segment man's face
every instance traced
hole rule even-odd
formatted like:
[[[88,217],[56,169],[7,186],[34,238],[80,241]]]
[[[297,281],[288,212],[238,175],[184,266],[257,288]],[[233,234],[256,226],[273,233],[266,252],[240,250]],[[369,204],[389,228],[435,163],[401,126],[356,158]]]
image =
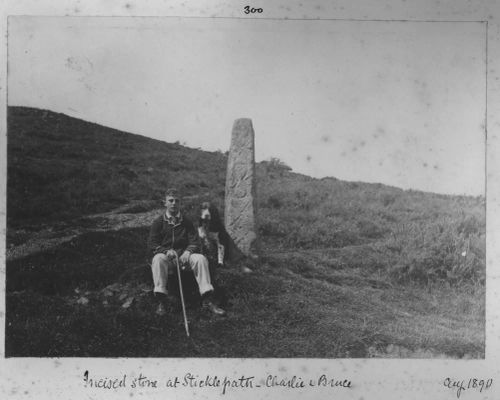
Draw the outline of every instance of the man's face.
[[[178,197],[172,196],[167,196],[166,198],[166,202],[165,202],[167,210],[171,215],[175,215],[179,212],[180,208],[180,200]]]

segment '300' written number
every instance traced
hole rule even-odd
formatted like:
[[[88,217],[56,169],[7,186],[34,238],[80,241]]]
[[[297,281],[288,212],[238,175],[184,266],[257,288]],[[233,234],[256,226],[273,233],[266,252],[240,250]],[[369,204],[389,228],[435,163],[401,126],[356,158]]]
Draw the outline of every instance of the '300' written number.
[[[252,8],[249,6],[245,6],[244,9],[244,13],[247,14],[253,13],[251,14],[258,13],[262,13],[263,11],[263,9],[261,8]]]

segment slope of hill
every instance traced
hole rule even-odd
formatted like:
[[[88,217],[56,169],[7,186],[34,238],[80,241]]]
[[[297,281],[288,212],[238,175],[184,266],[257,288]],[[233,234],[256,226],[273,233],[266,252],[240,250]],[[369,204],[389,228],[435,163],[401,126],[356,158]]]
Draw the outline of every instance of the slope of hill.
[[[47,221],[72,217],[109,210],[132,199],[148,199],[159,202],[166,187],[173,186],[181,188],[188,195],[207,191],[210,196],[222,199],[224,189],[226,157],[219,153],[210,153],[123,132],[49,111],[18,107],[8,107],[8,195],[7,214],[9,226],[18,225],[31,221]]]
[[[168,186],[180,187],[187,195],[185,207],[192,214],[200,200],[210,198],[222,210],[227,156],[218,152],[210,153],[122,132],[52,112],[11,106],[8,113],[7,274],[6,352],[8,356],[216,356],[275,357],[484,357],[485,199],[407,191],[383,185],[341,181],[333,178],[317,179],[294,173],[277,159],[257,164],[259,225],[264,254],[251,276],[241,276],[237,264],[218,272],[217,279],[229,317],[220,320],[209,318],[195,308],[189,311],[194,325],[191,341],[184,340],[178,315],[163,322],[155,318],[149,292],[151,282],[144,245],[150,221],[159,211],[164,189]]]

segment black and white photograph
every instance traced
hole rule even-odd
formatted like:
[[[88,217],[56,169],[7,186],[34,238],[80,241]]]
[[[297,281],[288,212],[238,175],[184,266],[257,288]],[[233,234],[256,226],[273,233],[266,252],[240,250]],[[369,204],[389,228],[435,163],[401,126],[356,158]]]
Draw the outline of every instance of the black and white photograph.
[[[67,15],[9,15],[7,19],[6,65],[5,338],[5,359],[177,359],[330,360],[413,360],[417,362],[483,362],[487,357],[487,265],[488,113],[488,20],[480,18],[307,18],[265,18],[265,4],[237,5],[238,15],[87,15],[76,7]],[[285,367],[255,379],[255,385],[293,387],[301,377],[283,378]],[[92,388],[101,377],[78,370],[83,382]],[[332,386],[343,384],[331,377]]]
[[[135,357],[421,357],[480,358],[484,357],[485,211],[485,23],[294,21],[253,21],[176,18],[58,18],[14,17],[9,20],[6,355],[10,356]],[[230,240],[236,249],[219,256]]]

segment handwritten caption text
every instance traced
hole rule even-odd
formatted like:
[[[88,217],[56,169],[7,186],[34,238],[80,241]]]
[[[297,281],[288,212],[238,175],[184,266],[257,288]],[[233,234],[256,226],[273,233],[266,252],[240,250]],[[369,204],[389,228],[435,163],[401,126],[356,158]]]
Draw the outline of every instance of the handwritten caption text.
[[[271,388],[303,389],[306,388],[327,388],[350,389],[352,385],[351,381],[347,379],[338,379],[330,377],[324,374],[318,377],[310,378],[304,378],[300,376],[284,377],[270,374],[262,378],[253,376],[248,376],[242,375],[238,377],[221,376],[208,374],[202,376],[188,372],[181,376],[166,377],[159,379],[146,376],[141,373],[137,376],[128,376],[125,374],[119,377],[113,377],[91,376],[89,371],[85,371],[83,379],[85,388],[116,390],[128,388],[132,389],[139,388],[183,388],[219,389],[221,394],[225,395],[229,390]]]

